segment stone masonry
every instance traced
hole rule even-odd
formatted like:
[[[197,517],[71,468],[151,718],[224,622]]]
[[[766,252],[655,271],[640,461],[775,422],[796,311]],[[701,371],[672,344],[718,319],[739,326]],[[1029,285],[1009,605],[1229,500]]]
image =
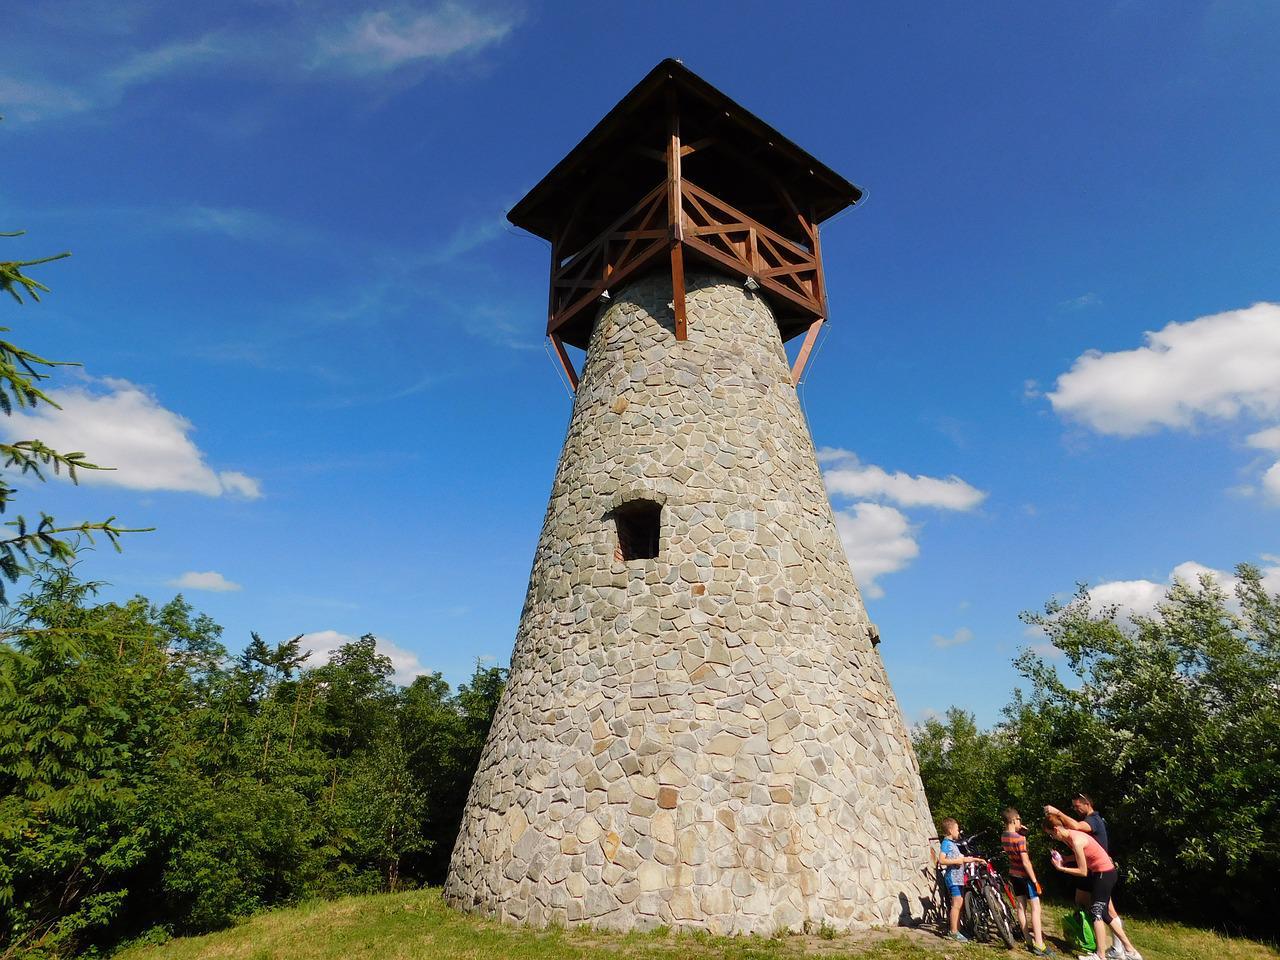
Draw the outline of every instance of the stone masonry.
[[[471,790],[444,893],[453,906],[536,925],[585,923],[618,930],[666,925],[730,933],[764,933],[826,922],[838,929],[897,922],[921,902],[932,825],[913,752],[841,544],[775,321],[767,303],[730,279],[697,274],[688,278],[688,341],[675,341],[669,277],[654,273],[617,292],[597,318],[534,563],[506,687]],[[658,559],[617,561],[614,510],[636,499],[662,504]]]

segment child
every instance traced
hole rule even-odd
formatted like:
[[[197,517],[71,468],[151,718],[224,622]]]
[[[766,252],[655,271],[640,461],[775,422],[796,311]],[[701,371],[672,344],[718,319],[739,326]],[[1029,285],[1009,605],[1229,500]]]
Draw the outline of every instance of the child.
[[[1009,860],[1009,870],[1016,896],[1018,919],[1024,932],[1029,932],[1032,953],[1037,956],[1048,956],[1048,951],[1043,939],[1040,895],[1041,891],[1029,854],[1025,837],[1026,832],[1017,809],[1011,807],[1002,812],[1006,827],[1001,837],[1002,846]],[[1029,930],[1027,924],[1028,903],[1031,920],[1031,926]]]
[[[941,855],[938,861],[940,865],[947,868],[944,872],[944,878],[950,897],[949,928],[949,938],[961,942],[967,942],[968,938],[959,932],[959,925],[963,896],[963,864],[983,862],[981,858],[963,855],[956,842],[960,835],[958,823],[954,818],[945,818],[941,824]]]
[[[1050,837],[1068,846],[1074,854],[1075,863],[1068,868],[1059,852],[1054,850],[1053,864],[1060,872],[1087,879],[1090,887],[1090,910],[1097,944],[1096,953],[1082,956],[1079,960],[1103,960],[1104,949],[1108,960],[1142,960],[1141,956],[1129,940],[1118,917],[1110,910],[1111,893],[1117,880],[1117,869],[1108,854],[1090,833],[1069,829],[1054,815],[1044,820],[1044,831]],[[1119,943],[1106,950],[1108,926],[1114,931]]]

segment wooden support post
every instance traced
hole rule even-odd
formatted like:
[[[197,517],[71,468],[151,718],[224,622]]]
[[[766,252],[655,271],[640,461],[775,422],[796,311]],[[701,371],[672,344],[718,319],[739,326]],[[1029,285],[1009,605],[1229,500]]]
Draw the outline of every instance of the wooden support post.
[[[823,318],[818,318],[809,327],[792,371],[793,386],[798,385],[803,374],[804,369],[809,359],[820,329],[824,322]]]
[[[673,304],[675,319],[675,336],[678,341],[687,341],[687,325],[683,255],[683,247],[681,242],[675,240],[671,249],[671,269],[673,296]]]
[[[670,87],[667,98],[667,105],[669,116],[669,135],[667,149],[668,187],[668,219],[671,236],[671,271],[675,325],[675,334],[677,341],[687,341],[687,323],[683,252],[683,190],[681,166],[682,151],[681,147],[678,110],[674,89]]]
[[[576,392],[579,382],[578,377],[574,368],[572,362],[565,349],[562,341],[560,337],[556,332],[549,335],[556,352],[573,390]]]

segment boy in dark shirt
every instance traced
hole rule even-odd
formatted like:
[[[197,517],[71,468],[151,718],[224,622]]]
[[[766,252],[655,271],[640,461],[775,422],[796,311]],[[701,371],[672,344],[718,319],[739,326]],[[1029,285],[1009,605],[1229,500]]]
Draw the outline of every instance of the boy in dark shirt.
[[[1019,811],[1011,807],[1002,812],[1006,826],[1001,838],[1002,847],[1008,858],[1010,874],[1016,897],[1019,923],[1024,931],[1030,933],[1030,950],[1036,956],[1049,956],[1042,934],[1040,888],[1028,850],[1025,836],[1026,829],[1022,824]],[[1031,927],[1027,926],[1027,912],[1031,915]]]

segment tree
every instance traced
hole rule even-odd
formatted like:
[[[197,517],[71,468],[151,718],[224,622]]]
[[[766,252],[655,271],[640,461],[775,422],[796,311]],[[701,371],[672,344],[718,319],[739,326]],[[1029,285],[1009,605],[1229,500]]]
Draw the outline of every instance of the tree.
[[[70,565],[47,563],[35,571],[31,591],[8,613],[5,626],[17,653],[0,665],[7,682],[0,686],[0,916],[0,947],[37,946],[55,952],[110,924],[126,906],[134,880],[161,843],[156,826],[145,818],[148,796],[167,775],[170,750],[195,691],[184,670],[174,667],[171,629],[182,611],[160,611],[139,597],[125,605],[88,603],[97,584],[78,582]],[[202,646],[217,642],[205,626],[185,622],[182,633]]]
[[[66,562],[72,560],[80,543],[100,532],[118,551],[120,534],[140,531],[118,526],[114,516],[102,521],[61,525],[52,517],[42,512],[39,520],[33,522],[20,515],[6,524],[13,532],[0,539],[0,604],[5,600],[5,581],[14,584],[34,559],[45,558]],[[17,408],[33,408],[42,404],[59,407],[39,385],[50,377],[49,370],[74,363],[49,360],[0,337],[0,412],[9,417]],[[4,470],[45,481],[49,470],[78,482],[78,471],[106,469],[88,461],[84,452],[62,453],[35,439],[0,444]],[[67,258],[69,251],[33,260],[0,261],[0,292],[7,292],[21,306],[24,294],[37,303],[48,287],[23,272],[28,268]],[[0,474],[0,513],[5,513],[18,492],[10,476]],[[5,238],[20,237],[23,231],[1,234]],[[8,333],[9,327],[0,327],[0,333]]]
[[[938,822],[947,817],[955,817],[967,835],[985,833],[988,847],[993,846],[1001,823],[1000,810],[1008,805],[1000,779],[1002,764],[1000,757],[1001,747],[999,734],[980,730],[972,714],[956,707],[950,707],[941,719],[932,717],[913,729],[912,737],[932,814]]]
[[[1116,608],[1097,609],[1083,587],[1069,604],[1050,603],[1043,614],[1024,614],[1062,654],[1068,674],[1030,650],[1020,657],[1016,666],[1031,683],[1030,695],[1017,697],[1006,713],[1005,728],[1017,738],[1011,762],[1048,796],[1065,797],[1081,789],[1096,796],[1113,826],[1109,833],[1131,896],[1152,909],[1221,924],[1258,928],[1267,913],[1261,878],[1280,874],[1280,847],[1273,824],[1280,809],[1280,598],[1269,596],[1256,567],[1238,566],[1235,607],[1210,575],[1194,585],[1176,581],[1153,615],[1121,618]]]

